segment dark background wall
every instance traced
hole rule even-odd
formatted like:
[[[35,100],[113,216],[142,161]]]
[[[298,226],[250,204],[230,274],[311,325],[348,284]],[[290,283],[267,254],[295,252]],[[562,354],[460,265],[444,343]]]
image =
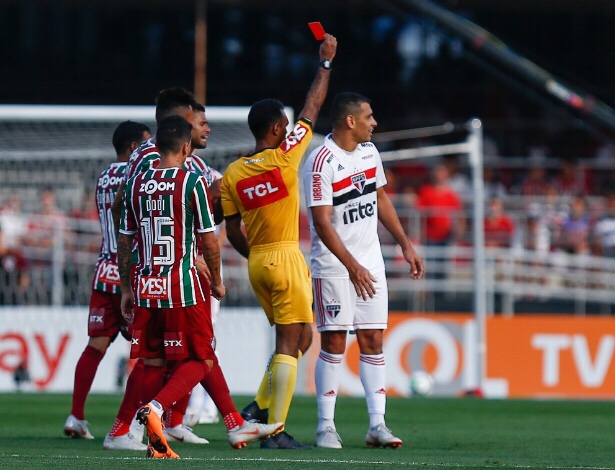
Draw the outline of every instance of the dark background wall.
[[[522,154],[545,123],[569,134],[579,134],[573,151],[582,156],[595,150],[597,137],[578,128],[567,114],[536,92],[522,87],[507,73],[463,47],[459,41],[434,23],[398,6],[401,2],[373,1],[327,1],[329,2],[207,1],[207,105],[247,105],[264,97],[277,97],[299,111],[317,64],[317,46],[305,23],[318,20],[339,39],[339,52],[335,61],[331,92],[352,89],[371,96],[382,129],[395,129],[482,117],[490,134],[517,133],[515,139],[502,139],[503,154]],[[166,1],[18,1],[5,0],[0,6],[0,103],[151,104],[157,90],[178,84],[192,89],[194,72],[194,5],[190,0]],[[514,1],[443,0],[439,2],[477,23],[539,65],[609,103],[615,103],[615,54],[611,54],[615,19],[615,3],[596,0]]]

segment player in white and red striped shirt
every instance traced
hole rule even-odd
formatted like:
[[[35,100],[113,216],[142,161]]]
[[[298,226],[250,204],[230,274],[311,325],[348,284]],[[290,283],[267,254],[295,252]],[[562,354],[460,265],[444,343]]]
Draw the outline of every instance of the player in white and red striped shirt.
[[[356,93],[341,93],[334,98],[331,113],[334,131],[325,138],[324,144],[313,151],[305,163],[302,175],[307,203],[312,245],[310,257],[313,281],[317,328],[321,335],[321,349],[315,372],[318,413],[317,443],[318,447],[341,448],[341,440],[336,431],[334,416],[340,374],[339,369],[344,356],[348,331],[355,331],[360,351],[360,376],[365,392],[370,423],[365,444],[374,447],[401,447],[402,440],[394,436],[386,426],[384,417],[386,404],[385,363],[383,351],[383,331],[388,325],[388,295],[384,264],[377,229],[380,221],[400,246],[404,257],[410,266],[410,276],[418,280],[423,274],[423,263],[406,236],[393,206],[384,189],[386,182],[379,152],[370,141],[376,122],[368,99]]]

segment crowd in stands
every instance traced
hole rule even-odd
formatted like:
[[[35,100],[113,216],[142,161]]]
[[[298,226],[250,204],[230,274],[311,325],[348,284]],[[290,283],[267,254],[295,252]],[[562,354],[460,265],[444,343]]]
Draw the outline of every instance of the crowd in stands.
[[[600,256],[615,258],[615,191],[595,190],[594,178],[602,176],[598,171],[588,175],[574,160],[562,160],[559,169],[533,163],[523,170],[512,171],[487,165],[484,169],[485,211],[485,246],[515,250]],[[98,253],[100,241],[98,217],[92,198],[85,198],[82,206],[72,211],[59,207],[52,188],[40,188],[37,210],[26,213],[22,212],[20,196],[13,194],[0,194],[0,304],[47,304],[52,300],[51,284],[55,262],[61,262],[64,281],[80,266],[86,280],[77,280],[89,288],[91,269]],[[443,158],[430,166],[400,164],[387,167],[388,189],[402,220],[418,246],[472,247],[472,186],[470,176],[460,157]],[[304,225],[308,222],[304,214],[301,220]],[[383,235],[383,243],[391,242]],[[306,226],[300,232],[307,233]]]

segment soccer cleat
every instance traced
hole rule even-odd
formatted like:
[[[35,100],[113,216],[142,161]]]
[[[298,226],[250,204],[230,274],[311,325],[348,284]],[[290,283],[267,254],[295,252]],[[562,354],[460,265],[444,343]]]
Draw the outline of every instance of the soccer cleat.
[[[309,450],[313,449],[313,446],[305,444],[303,444],[296,440],[292,436],[285,432],[281,432],[261,442],[260,447],[262,449],[284,449],[305,450]]]
[[[181,457],[169,448],[167,453],[158,452],[155,448],[150,445],[147,446],[146,456],[147,458],[162,459],[178,459]]]
[[[268,409],[260,409],[255,400],[248,405],[241,411],[241,415],[245,420],[250,421],[259,422],[257,423],[267,424],[268,420]]]
[[[266,439],[277,432],[281,431],[284,427],[284,423],[265,424],[249,421],[245,421],[242,425],[228,431],[228,437],[230,445],[234,448],[238,449],[246,447],[248,443],[258,440]]]
[[[316,446],[321,448],[340,449],[342,448],[342,441],[339,435],[333,427],[327,427],[324,431],[318,432],[316,436]]]
[[[391,430],[387,428],[384,424],[380,425],[369,429],[369,430],[366,436],[366,445],[369,447],[382,447],[397,448],[402,447],[403,441],[392,434]]]
[[[80,438],[87,439],[94,439],[94,436],[90,432],[88,428],[88,422],[85,420],[80,420],[75,417],[72,413],[67,419],[64,426],[64,434],[67,436],[78,439]]]
[[[148,447],[151,447],[157,452],[155,453],[165,455],[169,458],[180,458],[169,446],[163,431],[163,425],[161,419],[150,404],[146,405],[141,407],[137,412],[137,418],[140,424],[145,425],[147,431],[149,444]],[[150,456],[148,448],[148,457],[157,458],[163,458],[165,457]]]
[[[139,439],[129,432],[123,435],[113,437],[108,434],[106,436],[103,443],[103,448],[107,450],[126,450],[143,451],[147,450],[147,446],[140,441]]]
[[[193,444],[209,444],[209,441],[206,439],[198,436],[194,433],[190,427],[182,424],[181,424],[171,428],[167,428],[163,430],[164,434],[168,442],[176,441],[180,441]]]

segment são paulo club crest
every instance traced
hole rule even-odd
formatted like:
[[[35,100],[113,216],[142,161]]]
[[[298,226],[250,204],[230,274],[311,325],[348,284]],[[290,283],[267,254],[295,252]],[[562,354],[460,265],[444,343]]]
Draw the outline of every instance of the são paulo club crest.
[[[332,301],[325,305],[326,314],[331,318],[336,318],[340,312],[341,310],[341,306],[338,301],[334,300],[332,300]]]
[[[352,175],[351,180],[353,184],[358,190],[361,194],[363,192],[366,182],[366,177],[365,173],[359,173],[361,174]]]

